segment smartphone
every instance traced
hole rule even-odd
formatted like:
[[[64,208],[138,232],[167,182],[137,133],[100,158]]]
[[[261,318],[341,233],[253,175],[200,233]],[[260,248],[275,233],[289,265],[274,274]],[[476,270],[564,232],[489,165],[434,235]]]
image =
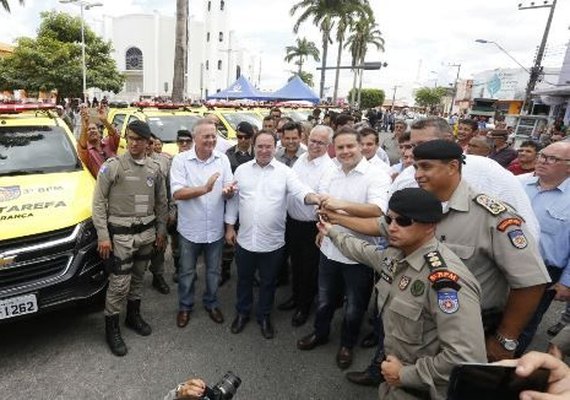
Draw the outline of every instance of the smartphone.
[[[516,375],[515,368],[489,364],[465,363],[454,367],[451,374],[448,395],[448,400],[519,400],[519,396],[522,391],[528,390],[532,390],[540,392],[545,392],[547,388],[550,371],[542,368],[535,371],[529,376],[525,378]]]

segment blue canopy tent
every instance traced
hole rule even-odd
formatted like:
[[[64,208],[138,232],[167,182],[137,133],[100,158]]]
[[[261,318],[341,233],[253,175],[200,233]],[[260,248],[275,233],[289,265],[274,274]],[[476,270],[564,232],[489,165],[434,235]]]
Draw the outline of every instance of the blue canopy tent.
[[[257,91],[253,85],[243,76],[240,76],[235,82],[226,89],[211,95],[207,97],[208,100],[213,99],[243,99],[258,100],[262,100],[266,99],[266,96]]]
[[[311,88],[296,75],[295,77],[288,82],[285,86],[273,93],[267,96],[273,99],[282,100],[300,100],[309,101],[313,103],[318,103],[320,99]]]

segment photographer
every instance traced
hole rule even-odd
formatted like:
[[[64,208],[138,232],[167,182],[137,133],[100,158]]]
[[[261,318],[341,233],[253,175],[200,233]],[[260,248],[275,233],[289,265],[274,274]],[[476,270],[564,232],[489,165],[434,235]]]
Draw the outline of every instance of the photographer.
[[[187,399],[193,400],[197,400],[201,399],[204,394],[206,386],[205,382],[203,380],[194,378],[190,378],[185,382],[180,384],[174,389],[169,392],[164,398],[164,400]]]

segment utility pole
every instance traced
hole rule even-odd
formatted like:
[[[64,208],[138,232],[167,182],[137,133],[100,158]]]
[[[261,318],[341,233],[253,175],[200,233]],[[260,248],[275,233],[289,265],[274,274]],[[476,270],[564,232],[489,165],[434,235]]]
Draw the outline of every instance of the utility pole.
[[[544,4],[536,5],[532,1],[529,6],[524,6],[519,3],[519,10],[535,9],[542,8],[550,8],[550,12],[547,21],[545,29],[538,52],[534,61],[534,65],[531,67],[529,81],[525,93],[525,98],[522,109],[528,113],[532,110],[531,106],[532,96],[532,92],[535,88],[537,82],[542,72],[542,62],[553,17],[557,0],[553,0],[550,5],[547,0],[542,3]]]
[[[448,66],[457,68],[457,72],[454,87],[451,103],[449,111],[449,116],[451,116],[453,112],[453,108],[457,93],[458,87],[458,82],[461,68],[461,64],[460,63],[458,64],[451,64]]]
[[[395,105],[396,93],[398,88],[402,86],[400,85],[395,85],[393,88],[393,93],[392,100],[391,111],[394,112]]]

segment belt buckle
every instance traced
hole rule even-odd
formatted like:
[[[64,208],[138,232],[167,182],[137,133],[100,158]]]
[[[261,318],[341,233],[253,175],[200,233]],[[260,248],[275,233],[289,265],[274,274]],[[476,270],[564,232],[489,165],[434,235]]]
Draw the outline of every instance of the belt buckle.
[[[136,217],[134,221],[131,225],[131,227],[136,227],[142,225],[143,225],[141,217]]]

